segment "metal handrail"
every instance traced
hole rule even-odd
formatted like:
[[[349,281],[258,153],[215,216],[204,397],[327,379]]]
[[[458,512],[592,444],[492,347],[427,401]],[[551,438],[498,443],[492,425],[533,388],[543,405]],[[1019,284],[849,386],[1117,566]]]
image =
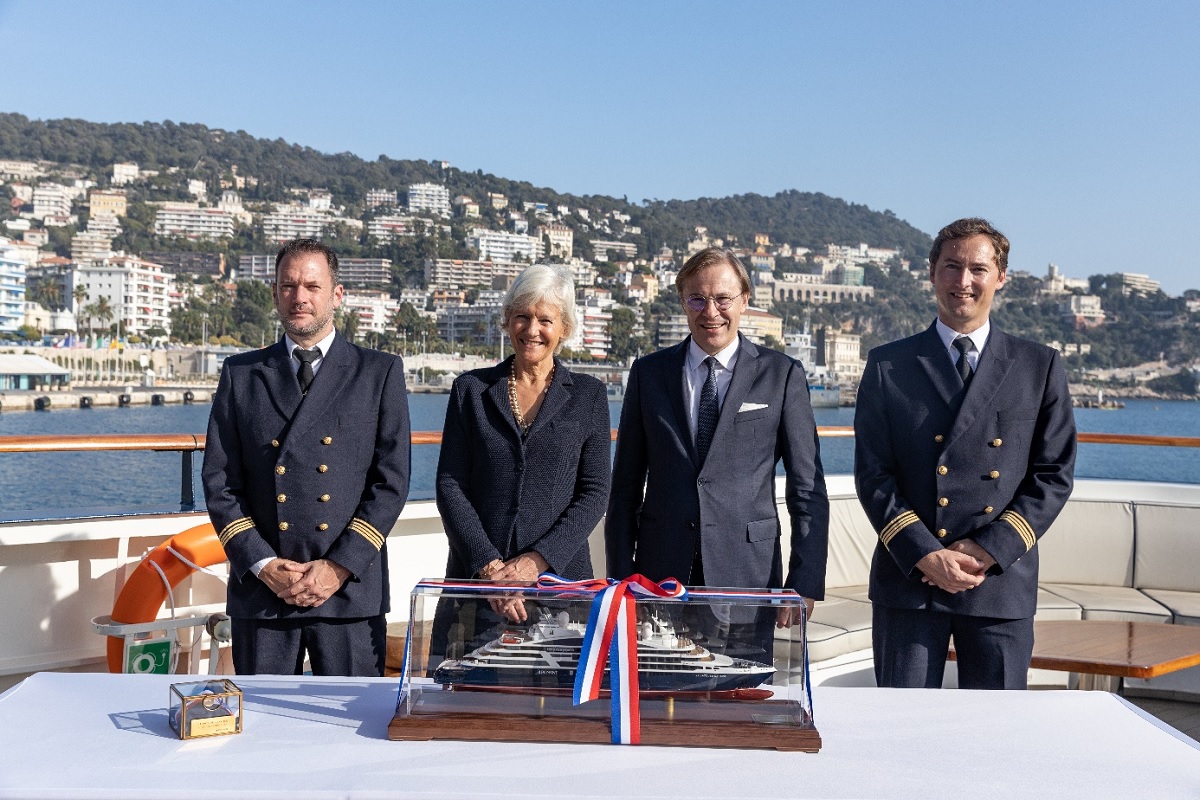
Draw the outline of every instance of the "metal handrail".
[[[68,435],[0,436],[0,453],[27,453],[105,451],[181,452],[180,509],[184,512],[195,511],[193,453],[205,450],[206,436],[202,434],[129,434],[107,435],[75,434]],[[1178,447],[1200,447],[1200,437],[1163,436],[1134,434],[1081,433],[1077,435],[1080,443]],[[817,426],[818,435],[825,438],[854,438],[853,426]],[[410,440],[412,445],[435,445],[441,443],[442,435],[440,431],[413,431]],[[610,429],[610,439],[616,442],[618,429]]]
[[[112,435],[72,434],[74,435],[0,436],[0,453],[67,452],[115,450],[119,451],[196,452],[205,450],[206,438],[205,434],[124,434]],[[1078,438],[1079,443],[1179,447],[1200,447],[1200,437],[1163,436],[1159,435],[1095,433],[1079,432]],[[817,431],[822,438],[854,438],[853,426],[818,426]],[[413,431],[411,435],[411,445],[441,444],[441,431]],[[617,441],[617,428],[610,431],[610,440]]]

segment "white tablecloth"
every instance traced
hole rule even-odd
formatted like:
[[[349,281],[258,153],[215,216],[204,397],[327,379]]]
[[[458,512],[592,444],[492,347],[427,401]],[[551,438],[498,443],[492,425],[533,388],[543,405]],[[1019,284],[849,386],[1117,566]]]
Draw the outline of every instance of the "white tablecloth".
[[[42,673],[0,695],[0,798],[200,798],[561,797],[730,798],[1045,798],[1200,798],[1200,749],[1115,696],[1098,692],[993,692],[816,688],[813,709],[824,746],[819,754],[691,748],[388,741],[387,732],[398,692],[396,680],[236,678],[245,693],[245,732],[239,735],[180,742],[167,725],[168,685],[180,677]]]

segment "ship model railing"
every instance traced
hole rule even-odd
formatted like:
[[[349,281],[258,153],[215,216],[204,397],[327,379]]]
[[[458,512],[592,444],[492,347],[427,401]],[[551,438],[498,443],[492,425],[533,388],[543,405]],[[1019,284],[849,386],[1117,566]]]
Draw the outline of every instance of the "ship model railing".
[[[204,451],[206,439],[204,434],[119,434],[109,435],[75,434],[71,435],[18,435],[0,436],[0,453],[32,453],[110,451],[177,452],[181,453],[180,510],[184,512],[195,511],[193,453]],[[1079,443],[1090,444],[1200,448],[1200,437],[1079,432]],[[818,434],[823,438],[854,438],[853,426],[818,426]],[[413,431],[411,435],[411,445],[441,445],[441,431]],[[613,442],[617,440],[617,429],[611,429],[610,437]]]

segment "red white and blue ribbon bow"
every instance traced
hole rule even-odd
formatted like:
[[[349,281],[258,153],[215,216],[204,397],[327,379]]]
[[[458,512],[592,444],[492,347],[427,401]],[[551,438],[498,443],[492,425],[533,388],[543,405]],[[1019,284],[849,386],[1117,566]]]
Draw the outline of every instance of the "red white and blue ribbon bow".
[[[537,583],[538,588],[598,592],[592,604],[576,675],[573,697],[574,705],[599,698],[605,663],[609,662],[610,682],[612,743],[637,745],[640,741],[640,716],[638,679],[636,597],[686,599],[688,591],[680,582],[671,577],[658,584],[639,574],[618,582],[613,580],[569,581],[551,573],[543,573]]]

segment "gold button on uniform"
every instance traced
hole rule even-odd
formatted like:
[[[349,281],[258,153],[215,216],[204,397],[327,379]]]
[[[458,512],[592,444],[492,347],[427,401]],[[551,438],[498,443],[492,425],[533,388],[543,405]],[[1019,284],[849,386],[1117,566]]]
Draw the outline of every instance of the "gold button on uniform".
[[[316,527],[320,531],[324,531],[328,530],[329,526],[327,523],[321,523]]]
[[[328,471],[328,466],[324,464],[320,464],[317,469],[319,473],[324,473]]]
[[[937,443],[941,443],[944,441],[944,437],[942,434],[939,434],[935,435],[934,440]]]
[[[1003,442],[1002,438],[996,438],[991,441],[991,446],[998,447],[1002,446]]]
[[[332,443],[332,437],[327,436],[322,439],[322,444],[327,445],[333,444]]]
[[[318,498],[320,502],[328,502],[330,499],[330,495],[326,494],[323,494]]]
[[[282,475],[286,473],[286,467],[282,465],[278,465],[275,470],[278,475]]]
[[[950,501],[947,497],[942,497],[938,499],[938,505],[942,507],[948,506]]]
[[[949,470],[946,466],[942,465],[937,468],[937,475],[944,475],[948,474]]]
[[[282,503],[286,502],[287,497],[286,494],[277,494],[277,502]]]
[[[1000,477],[1000,472],[996,470],[989,471],[989,478],[996,479]]]
[[[937,530],[936,534],[938,538],[944,538],[948,535],[948,531],[945,528]]]
[[[984,511],[985,514],[989,514],[993,512],[993,507],[989,505],[990,506],[985,506]]]
[[[289,527],[289,523],[285,521],[278,523],[278,527],[280,531],[287,531]]]
[[[271,441],[271,445],[277,449],[280,445],[279,441],[276,439],[272,439]]]

